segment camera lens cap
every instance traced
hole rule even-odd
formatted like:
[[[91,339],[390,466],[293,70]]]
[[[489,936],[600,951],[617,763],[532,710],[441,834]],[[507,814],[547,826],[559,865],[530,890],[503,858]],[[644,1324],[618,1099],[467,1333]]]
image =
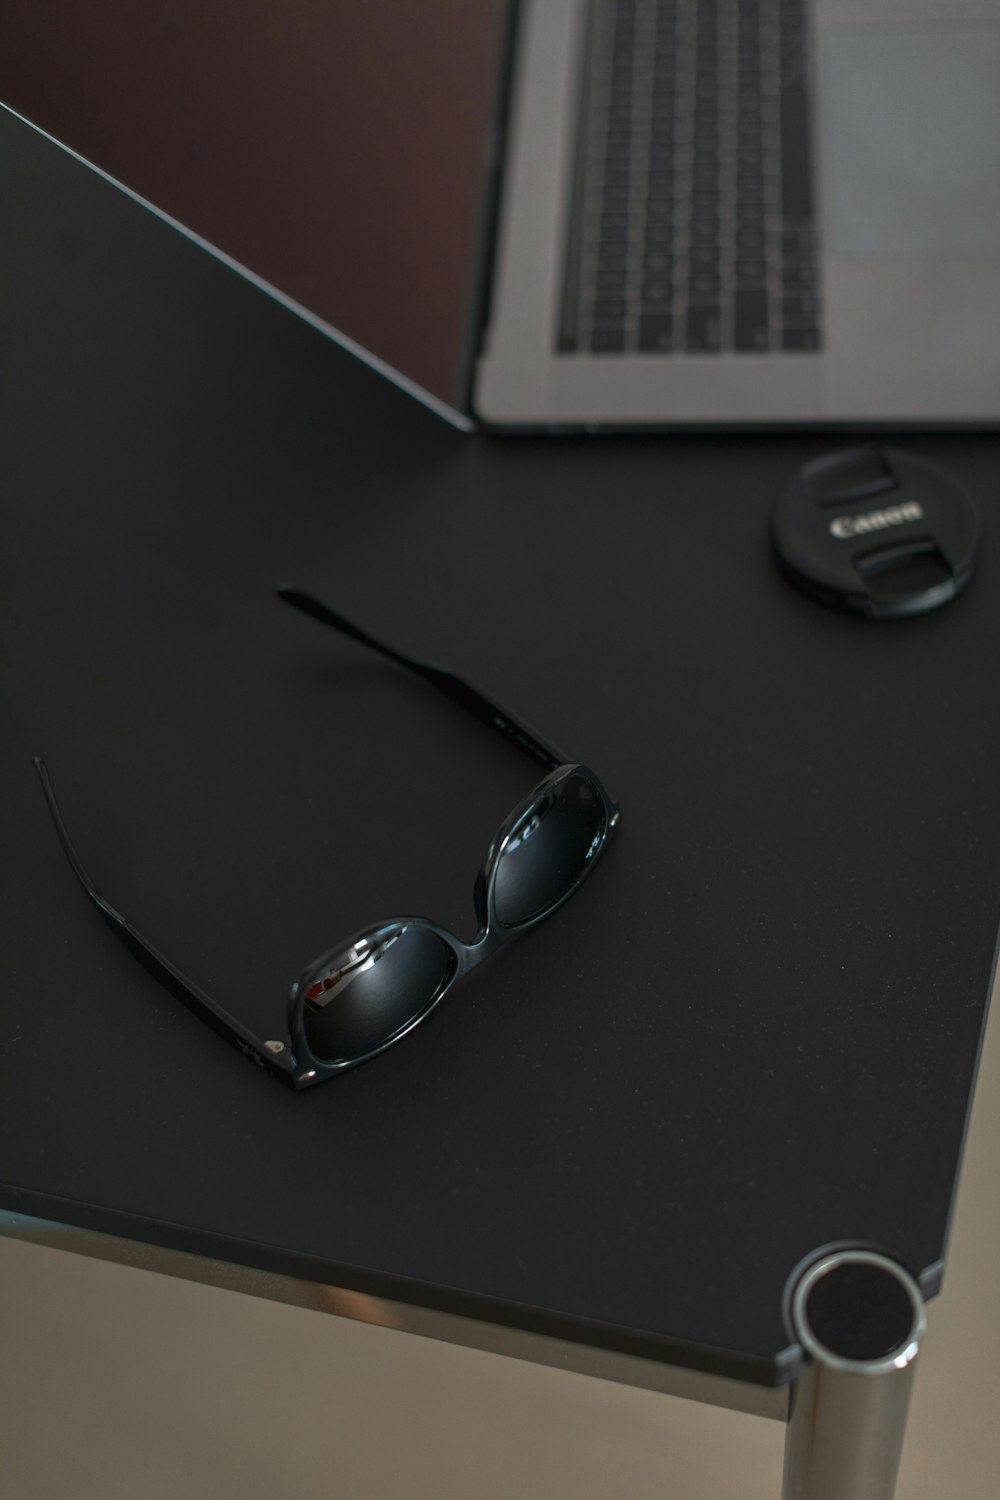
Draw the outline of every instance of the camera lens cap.
[[[969,492],[949,473],[912,454],[887,447],[841,449],[811,462],[794,476],[777,497],[771,513],[772,538],[780,565],[788,578],[814,598],[876,619],[896,618],[927,612],[949,601],[965,586],[973,570],[980,535],[977,511]]]

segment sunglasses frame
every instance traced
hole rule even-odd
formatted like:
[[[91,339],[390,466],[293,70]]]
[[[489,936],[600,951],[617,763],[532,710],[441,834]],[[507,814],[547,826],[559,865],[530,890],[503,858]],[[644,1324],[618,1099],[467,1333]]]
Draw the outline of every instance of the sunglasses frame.
[[[508,942],[547,919],[575,893],[592,870],[616,828],[621,814],[594,773],[585,765],[569,761],[532,730],[451,670],[412,658],[383,643],[312,596],[289,586],[277,590],[283,601],[412,670],[544,764],[549,772],[504,820],[490,844],[475,883],[473,897],[478,930],[472,943],[465,943],[447,929],[425,917],[388,918],[357,931],[311,962],[293,984],[288,1003],[286,1040],[260,1038],[165,957],[101,894],[87,873],[69,836],[44,759],[33,757],[53,823],[71,868],[94,906],[129,952],[176,998],[261,1067],[300,1091],[364,1064],[397,1043],[428,1018],[454,986]],[[332,1061],[317,1057],[307,1038],[305,1017],[309,988],[329,962],[354,946],[399,927],[418,927],[435,935],[452,955],[451,969],[426,1007],[378,1045],[354,1057]],[[578,877],[556,901],[518,924],[501,924],[496,911],[496,873],[512,835],[533,810],[573,777],[584,777],[599,795],[604,823],[587,853]]]
[[[619,815],[596,776],[585,765],[564,764],[539,783],[502,824],[490,846],[476,879],[473,898],[479,931],[471,943],[465,943],[452,932],[428,918],[414,916],[389,918],[373,927],[366,927],[332,948],[306,968],[293,985],[288,1007],[288,1028],[293,1049],[301,1070],[293,1081],[297,1087],[305,1087],[360,1065],[396,1044],[424,1020],[467,975],[507,943],[547,919],[580,888],[613,833]],[[395,928],[415,928],[432,933],[451,953],[451,969],[425,1008],[375,1047],[354,1058],[331,1061],[320,1058],[309,1043],[305,1020],[308,992],[316,978],[331,961],[357,945],[386,935]],[[560,897],[540,911],[515,924],[502,924],[496,912],[496,874],[511,837],[539,804],[569,780],[579,777],[585,778],[597,794],[603,812],[603,825],[577,878]]]

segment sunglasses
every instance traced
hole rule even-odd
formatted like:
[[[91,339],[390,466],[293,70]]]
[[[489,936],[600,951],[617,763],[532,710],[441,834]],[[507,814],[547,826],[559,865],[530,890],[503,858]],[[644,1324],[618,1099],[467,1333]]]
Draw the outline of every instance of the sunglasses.
[[[603,852],[619,820],[619,811],[588,767],[569,762],[536,733],[451,670],[412,658],[380,641],[322,602],[296,588],[282,587],[277,592],[286,603],[412,671],[541,763],[548,773],[500,826],[488,849],[473,890],[478,931],[472,943],[464,943],[447,929],[423,917],[393,917],[360,930],[311,963],[291,987],[286,1040],[263,1040],[209,996],[157,950],[102,896],[87,874],[68,834],[44,760],[34,759],[54,825],[72,869],[87,895],[122,943],[162,985],[255,1062],[299,1089],[315,1085],[370,1060],[409,1034],[461,980],[508,941],[544,920],[578,889]]]

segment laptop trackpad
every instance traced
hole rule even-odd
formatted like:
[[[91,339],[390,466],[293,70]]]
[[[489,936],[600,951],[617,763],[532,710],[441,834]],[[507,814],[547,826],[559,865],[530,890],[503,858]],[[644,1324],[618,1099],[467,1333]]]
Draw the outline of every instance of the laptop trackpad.
[[[828,33],[830,186],[827,243],[834,254],[875,257],[1000,255],[1000,30],[991,29]]]

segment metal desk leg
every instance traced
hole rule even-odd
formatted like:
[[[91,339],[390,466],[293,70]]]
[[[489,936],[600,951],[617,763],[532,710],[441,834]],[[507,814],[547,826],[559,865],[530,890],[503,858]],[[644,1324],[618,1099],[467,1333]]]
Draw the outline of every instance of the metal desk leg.
[[[890,1258],[864,1250],[845,1250],[826,1255],[803,1275],[792,1295],[791,1319],[805,1355],[805,1364],[792,1393],[785,1451],[783,1500],[893,1500],[918,1349],[925,1325],[923,1297],[914,1279]]]

